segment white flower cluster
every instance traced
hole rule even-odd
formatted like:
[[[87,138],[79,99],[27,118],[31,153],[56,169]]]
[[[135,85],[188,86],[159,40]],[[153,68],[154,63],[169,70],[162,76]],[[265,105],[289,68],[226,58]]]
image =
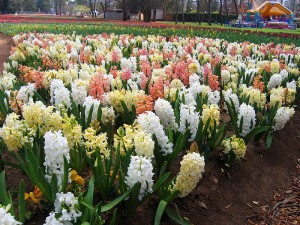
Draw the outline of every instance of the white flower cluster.
[[[217,90],[213,91],[209,91],[208,94],[208,105],[210,105],[214,104],[218,105],[218,104],[220,100],[220,92]]]
[[[239,135],[243,136],[246,136],[251,130],[255,125],[256,119],[255,111],[253,107],[244,103],[240,105],[239,111],[237,125],[239,128],[242,119],[243,117],[243,122],[241,134]]]
[[[115,122],[115,112],[113,108],[114,107],[109,106],[111,107],[102,107],[101,122],[104,124],[111,124],[109,123],[114,124]]]
[[[147,113],[140,114],[138,117],[138,124],[140,125],[141,129],[152,135],[153,134],[155,135],[158,141],[158,143],[161,149],[161,152],[165,155],[172,153],[173,149],[173,143],[169,142],[168,138],[165,133],[163,127],[160,123],[159,117],[157,116],[152,112],[145,112]]]
[[[131,160],[128,169],[127,175],[125,178],[125,183],[131,188],[137,183],[141,183],[141,187],[139,193],[139,197],[138,195],[139,200],[143,200],[142,199],[147,193],[151,193],[152,191],[153,181],[153,177],[154,173],[152,172],[153,170],[153,166],[151,162],[151,159],[145,157],[139,156],[131,156]]]
[[[189,141],[193,141],[196,135],[198,127],[200,120],[199,114],[200,113],[196,112],[196,107],[193,105],[189,105],[181,104],[180,107],[180,125],[178,131],[182,133],[186,131],[186,129],[189,129],[191,134],[191,139],[190,137]]]
[[[88,118],[90,110],[93,104],[93,111],[91,121],[92,122],[97,119],[98,109],[100,105],[100,101],[96,99],[91,96],[87,96],[89,97],[86,97],[84,101],[83,106],[85,106],[85,115],[86,119]]]
[[[50,213],[45,222],[44,225],[71,225],[74,220],[75,224],[77,220],[82,214],[82,213],[79,209],[79,205],[78,200],[74,195],[73,193],[69,192],[65,193],[67,194],[61,193],[56,193],[56,199],[54,204],[55,210],[55,211]]]
[[[275,74],[273,75],[272,75],[269,81],[267,86],[268,90],[272,90],[270,89],[277,87],[275,86],[280,86],[282,82],[282,78],[280,74]]]
[[[10,209],[10,204],[9,206],[5,208],[0,206],[0,224],[3,225],[16,225],[23,224],[19,222],[15,220],[15,219],[8,211],[9,207]]]
[[[226,84],[230,81],[230,72],[227,70],[222,70],[221,73],[221,78],[223,83]]]
[[[247,77],[250,77],[250,82],[252,82],[255,75],[256,76],[258,72],[258,69],[246,69],[245,73],[245,77],[242,78],[241,82],[244,83]]]
[[[2,77],[0,75],[0,90],[8,90],[12,88],[13,88],[14,83],[16,80],[16,76],[11,73],[7,73],[5,72]]]
[[[80,105],[83,104],[84,101],[87,96],[87,90],[85,82],[79,79],[78,79],[71,83],[72,94],[71,92],[71,95],[73,100],[76,105]]]
[[[184,197],[188,195],[196,186],[200,178],[202,178],[202,174],[204,171],[205,164],[204,159],[204,157],[201,157],[199,153],[193,152],[194,153],[189,153],[183,157],[183,160],[179,163],[181,164],[180,171],[176,178],[175,185],[174,183],[173,189],[179,191],[179,195],[180,197]]]
[[[22,86],[19,90],[17,96],[17,100],[23,100],[24,103],[28,103],[30,98],[32,98],[34,94],[34,91],[36,91],[35,84],[33,83],[29,83],[25,86]]]
[[[59,130],[58,132],[54,132],[50,131],[46,132],[44,136],[45,142],[44,148],[45,154],[45,160],[44,165],[46,168],[46,178],[50,183],[53,174],[57,175],[58,184],[58,188],[60,191],[64,172],[64,155],[69,162],[70,157],[68,144],[67,139],[63,136],[61,131]]]
[[[54,79],[51,81],[50,88],[50,94],[51,98],[50,100],[51,104],[56,106],[57,107],[66,106],[68,109],[71,105],[70,95],[70,91],[65,87],[64,86],[63,81],[58,79]]]
[[[159,99],[155,101],[155,105],[154,107],[156,115],[158,116],[161,122],[165,129],[171,128],[173,130],[177,130],[178,126],[175,120],[174,111],[169,101],[159,98]]]
[[[282,129],[285,125],[290,119],[294,114],[295,112],[294,108],[284,107],[282,107],[278,109],[274,118],[275,123],[273,127],[273,129],[274,131]]]
[[[142,130],[138,130],[134,135],[133,142],[134,142],[135,150],[137,154],[137,155],[146,157],[151,158],[153,157],[153,152],[155,143],[152,139],[150,134]]]
[[[295,80],[290,81],[292,82],[287,82],[286,87],[289,89],[296,90],[297,89],[297,85]]]
[[[73,224],[69,222],[69,223],[62,222],[60,221],[56,218],[56,214],[55,212],[51,212],[47,218],[46,219],[44,224],[42,225],[71,225]]]
[[[180,90],[178,94],[178,98],[182,101],[184,100],[184,103],[188,105],[194,105],[198,104],[196,103],[194,95],[192,91],[190,90],[192,89],[183,89],[181,90]]]
[[[239,110],[239,100],[237,94],[233,93],[231,88],[225,91],[223,89],[223,93],[224,97],[226,103],[227,102],[231,105],[231,101],[233,102],[235,111],[238,112]],[[228,110],[227,106],[225,103],[225,109]]]
[[[282,80],[286,79],[288,76],[288,71],[285,69],[284,69],[280,71],[280,74],[282,78]]]
[[[129,69],[133,72],[136,72],[137,66],[136,58],[134,57],[130,57],[129,59],[125,58],[123,58],[121,59],[121,63],[120,65],[122,70],[125,69]]]

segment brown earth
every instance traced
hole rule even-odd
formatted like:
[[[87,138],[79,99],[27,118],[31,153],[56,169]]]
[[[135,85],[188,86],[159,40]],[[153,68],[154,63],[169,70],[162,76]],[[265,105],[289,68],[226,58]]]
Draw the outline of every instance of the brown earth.
[[[288,123],[285,128],[274,135],[273,144],[270,150],[265,148],[262,142],[259,146],[251,143],[248,147],[246,157],[242,162],[234,164],[231,168],[223,168],[217,157],[209,159],[205,168],[206,170],[202,179],[195,190],[187,197],[183,199],[179,199],[175,201],[182,216],[188,218],[194,225],[230,225],[253,224],[281,224],[276,222],[270,222],[255,220],[253,216],[257,214],[261,206],[272,203],[273,192],[278,189],[283,189],[290,185],[291,174],[296,174],[296,165],[300,158],[300,107],[297,107],[295,115]],[[158,203],[157,199],[151,199],[138,210],[133,218],[126,218],[121,215],[117,224],[136,225],[145,224],[143,225],[153,224],[153,220]],[[10,48],[13,44],[12,38],[0,34],[0,71],[3,71],[3,64],[9,55]],[[16,191],[20,181],[25,175],[16,170],[7,168],[7,183],[9,188]],[[25,224],[36,225],[43,224],[45,219],[46,214],[40,214]],[[176,224],[166,217],[162,217],[162,224],[167,225]],[[300,217],[297,221],[292,224],[300,224]],[[31,188],[27,185],[27,192]]]
[[[8,57],[9,57],[10,53],[11,46],[14,46],[14,42],[12,38],[13,37],[9,37],[1,33],[0,34],[0,66],[0,74],[2,73],[3,69],[3,63],[6,62]]]
[[[188,218],[194,225],[231,225],[254,224],[282,224],[275,220],[271,223],[255,217],[261,206],[267,205],[272,205],[272,201],[273,193],[278,189],[282,189],[290,185],[291,176],[297,174],[296,166],[300,159],[300,107],[297,107],[294,117],[286,124],[285,128],[274,135],[272,147],[266,150],[263,143],[257,146],[252,143],[248,146],[246,155],[243,161],[234,165],[228,169],[221,169],[217,159],[209,159],[206,166],[206,171],[203,178],[199,183],[196,189],[188,197],[175,201],[182,216]],[[118,224],[153,224],[153,215],[156,209],[157,203],[152,203],[131,221],[127,223],[121,222]],[[167,225],[176,224],[166,217],[161,224]],[[298,209],[300,210],[300,202],[297,202]],[[300,217],[297,222],[293,224],[300,224]],[[300,211],[297,211],[298,215],[300,216]]]

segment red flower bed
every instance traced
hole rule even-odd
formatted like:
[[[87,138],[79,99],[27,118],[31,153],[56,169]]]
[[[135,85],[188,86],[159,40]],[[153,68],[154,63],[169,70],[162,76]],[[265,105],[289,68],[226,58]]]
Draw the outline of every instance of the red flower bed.
[[[16,15],[9,14],[5,15],[0,15],[0,23],[97,23],[101,22],[107,23],[105,22],[117,24],[121,26],[135,26],[149,28],[155,28],[164,29],[169,28],[180,29],[203,30],[211,30],[217,32],[227,32],[239,34],[246,34],[262,36],[271,36],[281,38],[287,38],[298,39],[300,38],[300,34],[284,33],[278,33],[266,32],[254,30],[246,30],[226,28],[206,27],[187,26],[185,25],[166,24],[158,22],[149,22],[149,23],[138,21],[120,21],[102,20],[99,18],[78,18],[65,16],[41,15]]]

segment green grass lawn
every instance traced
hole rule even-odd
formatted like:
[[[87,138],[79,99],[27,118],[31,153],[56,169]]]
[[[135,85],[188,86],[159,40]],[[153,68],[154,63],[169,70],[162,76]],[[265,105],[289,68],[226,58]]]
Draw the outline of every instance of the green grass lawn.
[[[262,28],[237,28],[225,26],[222,26],[218,24],[212,23],[212,26],[209,26],[208,23],[206,23],[202,22],[200,26],[197,22],[186,22],[183,24],[182,22],[178,22],[177,25],[172,21],[173,22],[167,21],[161,21],[161,23],[168,24],[168,25],[185,26],[199,27],[199,26],[204,28],[208,27],[213,28],[226,28],[238,30],[248,30],[265,32],[276,33],[287,33],[296,34],[300,34],[300,28],[295,29],[297,30],[281,29]]]

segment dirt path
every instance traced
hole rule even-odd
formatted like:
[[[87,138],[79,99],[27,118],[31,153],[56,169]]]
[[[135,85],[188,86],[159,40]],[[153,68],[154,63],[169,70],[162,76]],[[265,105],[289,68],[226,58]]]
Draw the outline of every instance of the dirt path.
[[[0,74],[2,73],[3,69],[3,63],[7,61],[7,59],[9,56],[10,50],[11,48],[14,44],[12,37],[7,36],[1,33],[0,34],[0,66]]]
[[[189,218],[192,223],[196,225],[232,225],[249,224],[248,216],[258,211],[259,207],[266,203],[270,203],[275,189],[282,188],[289,184],[291,174],[296,174],[295,164],[296,160],[300,158],[300,107],[298,107],[292,120],[287,124],[285,128],[275,134],[272,149],[266,150],[263,144],[258,146],[250,145],[247,150],[246,158],[247,159],[227,170],[222,171],[218,161],[215,159],[210,159],[206,165],[204,177],[201,181],[196,189],[187,198],[181,199],[176,201],[182,216]],[[157,205],[156,199],[151,199],[148,203],[143,206],[130,221],[120,219],[117,224],[129,224],[133,225],[146,224],[144,225],[152,224]],[[7,59],[11,46],[14,44],[12,38],[0,34],[0,71],[3,71],[3,64]],[[175,223],[164,217],[162,224],[169,225]],[[19,181],[10,182],[11,185],[18,185]],[[40,224],[36,221],[32,221],[26,224]],[[44,221],[44,216],[41,217],[39,221]]]

